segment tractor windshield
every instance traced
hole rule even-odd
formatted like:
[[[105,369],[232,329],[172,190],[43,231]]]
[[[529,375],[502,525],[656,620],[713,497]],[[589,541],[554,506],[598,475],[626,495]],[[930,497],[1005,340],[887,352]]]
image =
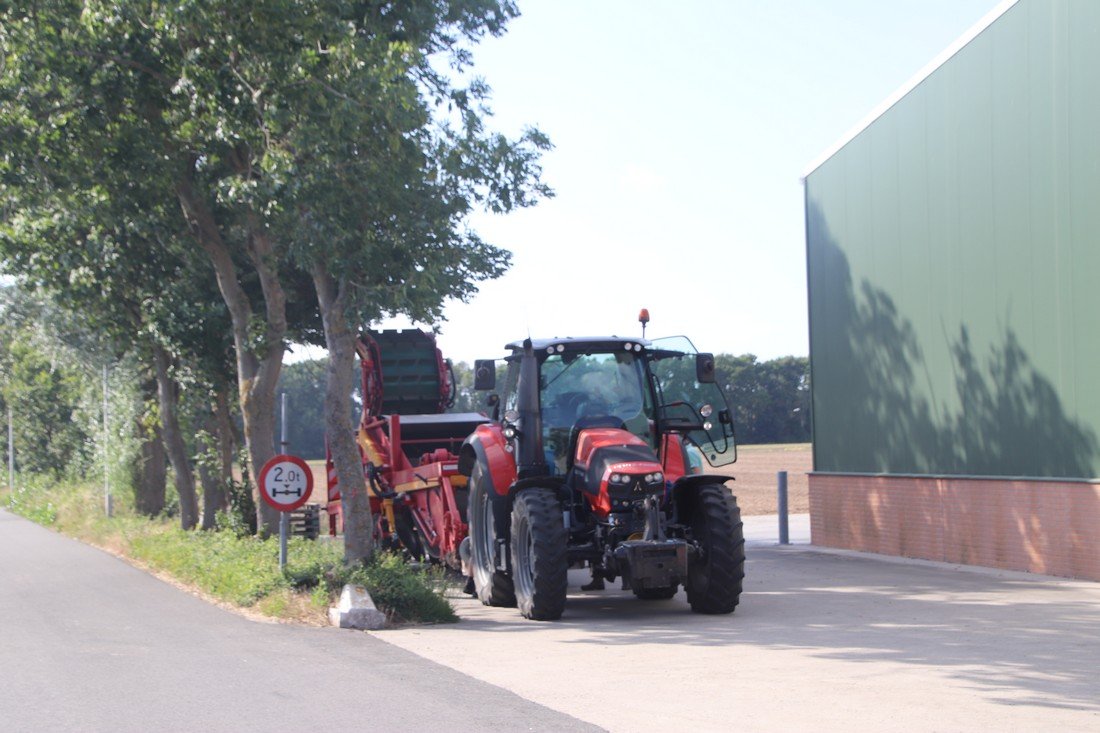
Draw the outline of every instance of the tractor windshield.
[[[654,341],[649,351],[651,362],[650,368],[658,388],[658,401],[657,418],[661,430],[674,430],[682,434],[684,439],[698,448],[712,466],[717,467],[736,461],[736,450],[731,413],[719,384],[698,381],[696,359],[697,351],[689,339],[679,336]]]
[[[624,351],[610,353],[582,353],[567,351],[547,356],[541,365],[540,380],[540,393],[545,447],[548,461],[560,472],[565,470],[573,427],[616,427],[625,428],[648,442],[652,442],[647,415],[651,410],[648,392],[645,388],[643,362],[632,352]]]

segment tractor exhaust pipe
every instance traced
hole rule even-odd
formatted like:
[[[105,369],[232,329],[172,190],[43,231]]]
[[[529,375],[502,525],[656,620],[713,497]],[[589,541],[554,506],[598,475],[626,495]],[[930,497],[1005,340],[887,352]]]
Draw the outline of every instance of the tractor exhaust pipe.
[[[521,479],[547,475],[548,469],[542,447],[542,420],[539,402],[539,386],[538,365],[531,339],[527,338],[523,344],[524,349],[521,359],[518,387],[518,423],[517,478]]]

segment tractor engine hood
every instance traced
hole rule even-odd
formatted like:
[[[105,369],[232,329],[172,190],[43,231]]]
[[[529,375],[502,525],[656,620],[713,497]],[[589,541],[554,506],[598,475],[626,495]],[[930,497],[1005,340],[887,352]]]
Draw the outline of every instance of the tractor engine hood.
[[[613,511],[628,511],[634,503],[650,495],[664,492],[665,485],[662,466],[650,446],[638,437],[625,430],[612,428],[593,428],[582,430],[578,437],[572,477],[575,486],[590,495],[597,515],[604,516]]]

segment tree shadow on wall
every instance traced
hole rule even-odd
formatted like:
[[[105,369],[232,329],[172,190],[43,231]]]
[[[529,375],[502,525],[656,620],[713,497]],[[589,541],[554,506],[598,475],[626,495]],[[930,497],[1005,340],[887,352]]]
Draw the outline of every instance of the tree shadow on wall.
[[[847,258],[832,235],[818,207],[809,205],[813,372],[814,384],[815,470],[833,472],[1091,478],[1099,450],[1095,431],[1068,416],[1052,383],[1036,370],[1012,327],[1006,326],[983,356],[976,353],[969,329],[963,324],[956,339],[948,337],[949,361],[929,364],[912,323],[899,312],[891,295],[864,279],[856,287]],[[951,408],[935,391],[955,389],[959,408]]]

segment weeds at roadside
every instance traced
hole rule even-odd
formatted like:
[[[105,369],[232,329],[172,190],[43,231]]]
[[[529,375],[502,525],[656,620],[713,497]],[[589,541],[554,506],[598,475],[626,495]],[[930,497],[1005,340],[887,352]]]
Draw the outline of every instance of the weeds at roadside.
[[[117,503],[114,518],[104,516],[101,494],[91,485],[59,484],[45,480],[29,480],[16,491],[0,497],[0,503],[28,519],[141,562],[225,602],[278,618],[325,624],[327,608],[334,603],[345,583],[364,585],[393,624],[453,622],[458,619],[443,595],[447,581],[440,568],[422,569],[408,565],[401,556],[380,552],[366,565],[348,566],[343,563],[342,547],[332,542],[291,538],[288,544],[288,560],[285,572],[278,568],[278,538],[262,539],[232,531],[183,531],[169,518],[149,519],[135,515],[125,503]]]

